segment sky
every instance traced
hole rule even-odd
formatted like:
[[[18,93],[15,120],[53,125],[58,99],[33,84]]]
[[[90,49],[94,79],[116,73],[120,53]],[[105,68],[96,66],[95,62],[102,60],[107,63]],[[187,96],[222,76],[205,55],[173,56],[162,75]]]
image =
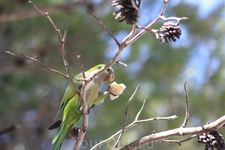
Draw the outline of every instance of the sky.
[[[184,77],[190,78],[194,78],[195,83],[199,83],[197,84],[200,85],[204,83],[207,80],[204,75],[205,75],[205,69],[206,71],[207,67],[211,67],[212,71],[211,69],[212,72],[217,70],[219,66],[219,62],[215,59],[212,60],[211,65],[212,66],[208,66],[210,59],[210,52],[214,50],[216,47],[215,42],[216,44],[216,41],[212,39],[212,40],[205,42],[207,43],[201,43],[198,48],[197,46],[195,49],[195,53],[192,56],[187,65],[186,68],[185,72]],[[225,2],[224,0],[216,0],[212,1],[208,0],[209,1],[199,0],[185,0],[186,2],[194,5],[199,6],[199,16],[202,18],[207,18],[208,15],[213,11],[220,5],[224,4]]]

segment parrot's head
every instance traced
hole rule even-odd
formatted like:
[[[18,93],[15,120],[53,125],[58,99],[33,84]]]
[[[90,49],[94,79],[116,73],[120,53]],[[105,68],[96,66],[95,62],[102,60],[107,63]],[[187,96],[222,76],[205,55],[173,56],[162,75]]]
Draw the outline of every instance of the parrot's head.
[[[99,78],[105,81],[113,81],[114,79],[115,78],[113,69],[110,67],[108,68],[101,73],[97,78],[101,77]],[[94,73],[103,68],[104,66],[105,68],[105,64],[100,64],[96,66],[87,71],[87,72],[91,72]]]
[[[107,73],[107,75],[104,81],[113,81],[114,79],[115,78],[113,69],[110,67],[106,69]]]

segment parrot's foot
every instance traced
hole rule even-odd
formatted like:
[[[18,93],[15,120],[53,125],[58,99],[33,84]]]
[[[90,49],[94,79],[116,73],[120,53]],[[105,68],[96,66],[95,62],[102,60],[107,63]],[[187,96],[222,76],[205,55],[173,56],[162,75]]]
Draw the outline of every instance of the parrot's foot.
[[[90,113],[90,109],[94,106],[89,107],[91,108],[88,107],[87,111],[87,115]],[[82,114],[82,107],[80,107],[79,112],[80,110],[80,114]]]
[[[79,133],[81,130],[79,126],[74,126],[70,131],[67,137],[67,139],[77,139],[77,138],[79,135]]]

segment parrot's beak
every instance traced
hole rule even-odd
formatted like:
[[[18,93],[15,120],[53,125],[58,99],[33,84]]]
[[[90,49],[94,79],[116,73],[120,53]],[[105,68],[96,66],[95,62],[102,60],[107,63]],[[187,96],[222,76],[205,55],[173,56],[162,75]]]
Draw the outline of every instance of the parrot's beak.
[[[114,74],[115,73],[111,70],[110,70],[108,75],[106,77],[104,81],[113,81],[115,77]]]

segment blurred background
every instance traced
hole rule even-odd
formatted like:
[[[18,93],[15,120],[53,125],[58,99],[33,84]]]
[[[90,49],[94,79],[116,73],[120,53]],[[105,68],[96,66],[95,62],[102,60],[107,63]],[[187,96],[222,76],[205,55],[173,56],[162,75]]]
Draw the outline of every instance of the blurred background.
[[[129,66],[113,65],[117,83],[124,83],[127,87],[123,94],[113,102],[106,98],[104,103],[93,108],[89,116],[89,128],[81,149],[89,149],[97,143],[107,138],[122,128],[126,103],[139,83],[141,87],[136,96],[130,104],[128,120],[128,124],[133,121],[144,100],[149,99],[139,119],[145,119],[160,116],[178,115],[178,119],[169,121],[159,121],[139,125],[125,132],[120,146],[127,144],[143,136],[150,134],[154,131],[158,132],[179,127],[182,123],[185,115],[185,94],[183,86],[186,79],[189,91],[190,119],[187,126],[200,126],[216,119],[224,115],[225,101],[225,18],[225,5],[223,0],[206,1],[184,0],[170,0],[164,16],[188,17],[189,19],[181,22],[180,26],[182,30],[181,38],[176,42],[163,45],[151,35],[147,33],[133,44],[125,49],[119,59]],[[3,51],[9,50],[17,54],[22,54],[33,57],[37,56],[44,65],[60,71],[66,73],[60,53],[59,41],[56,33],[46,17],[41,15],[25,0],[1,0],[0,5],[0,124],[0,130],[13,124],[20,125],[20,130],[0,136],[0,150],[48,150],[52,148],[51,142],[57,130],[47,130],[48,126],[52,123],[56,114],[68,81],[61,76],[45,70],[34,62],[7,54]],[[76,55],[80,55],[84,66],[86,70],[99,63],[108,63],[117,51],[117,47],[114,41],[107,33],[86,11],[90,11],[102,20],[105,24],[120,41],[129,33],[132,27],[123,22],[119,24],[112,14],[117,10],[111,4],[112,0],[32,0],[41,9],[48,12],[62,34],[66,28],[68,32],[65,47],[72,75],[79,74],[80,70]],[[138,25],[145,26],[157,17],[163,5],[162,0],[144,0],[141,6],[141,14]],[[156,143],[145,146],[140,149],[162,149],[166,150],[175,149],[183,150],[198,149],[204,149],[204,145],[197,143],[197,139],[182,143],[182,145]],[[63,150],[71,150],[74,145],[74,140],[67,140],[62,147]],[[113,146],[115,140],[101,147],[101,149],[108,149]],[[219,132],[225,136],[225,128],[220,128]],[[163,24],[163,20],[153,27],[158,28]],[[102,90],[107,88],[109,83],[104,83]],[[174,138],[174,139],[183,139],[187,137]]]

